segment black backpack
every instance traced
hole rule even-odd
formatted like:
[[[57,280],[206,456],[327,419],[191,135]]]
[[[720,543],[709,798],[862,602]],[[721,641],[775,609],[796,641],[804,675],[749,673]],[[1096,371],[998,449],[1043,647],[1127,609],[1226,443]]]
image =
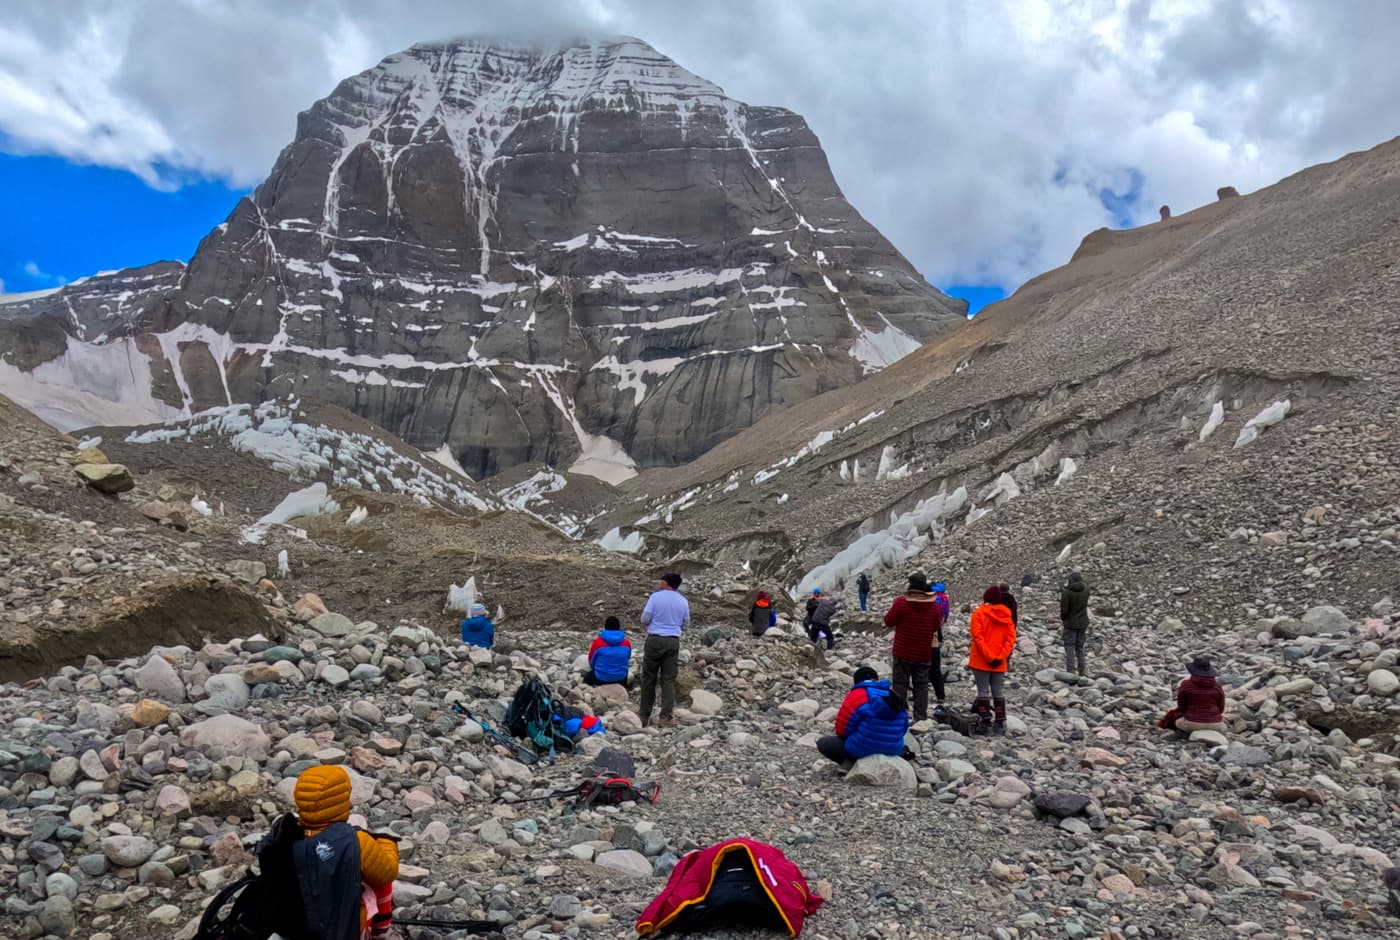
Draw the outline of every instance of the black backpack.
[[[560,702],[557,706],[547,686],[539,678],[531,678],[522,684],[516,691],[506,714],[506,728],[515,737],[529,741],[542,753],[552,754],[557,750],[571,752],[575,746],[572,738],[564,732],[556,718],[556,710],[563,709],[565,718],[570,710]]]
[[[207,906],[193,940],[266,940],[274,933],[287,940],[310,940],[292,852],[293,845],[305,836],[295,816],[289,813],[277,818],[268,832],[255,849],[258,870],[223,888]]]

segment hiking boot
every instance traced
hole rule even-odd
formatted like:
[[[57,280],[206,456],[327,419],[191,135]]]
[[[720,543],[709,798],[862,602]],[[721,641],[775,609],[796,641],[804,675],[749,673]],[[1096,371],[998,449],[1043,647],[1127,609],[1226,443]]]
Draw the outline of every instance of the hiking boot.
[[[662,728],[675,728],[677,723],[674,718],[661,718],[657,723],[657,727]]]
[[[990,734],[997,736],[1004,736],[1006,732],[1006,725],[1004,720],[1002,721],[994,721],[991,727]]]

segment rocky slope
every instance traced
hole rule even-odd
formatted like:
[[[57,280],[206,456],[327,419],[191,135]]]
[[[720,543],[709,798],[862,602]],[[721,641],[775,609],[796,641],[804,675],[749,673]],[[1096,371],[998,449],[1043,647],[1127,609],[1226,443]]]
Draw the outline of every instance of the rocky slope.
[[[620,480],[639,467],[681,464],[770,413],[883,368],[962,319],[965,305],[934,290],[842,196],[815,136],[796,113],[739,103],[638,40],[626,38],[544,49],[471,41],[418,45],[345,82],[300,115],[297,133],[264,183],[206,238],[173,289],[164,268],[156,296],[113,282],[127,300],[90,315],[67,289],[39,304],[0,305],[9,362],[0,389],[35,407],[53,384],[72,386],[143,413],[125,423],[293,394],[341,405],[429,452],[444,444],[474,477],[531,461]],[[67,427],[115,420],[96,415]]]
[[[679,555],[695,564],[749,564],[783,587],[848,585],[862,567],[892,587],[914,566],[953,580],[956,598],[974,599],[988,581],[1057,576],[1077,565],[1116,585],[1114,601],[1145,597],[1144,623],[1183,613],[1210,623],[1252,624],[1259,616],[1296,615],[1316,601],[1337,603],[1357,617],[1382,596],[1400,592],[1400,460],[1395,442],[1400,396],[1396,206],[1400,204],[1400,141],[1298,174],[1253,195],[1230,198],[1150,227],[1090,234],[1072,262],[1029,283],[1015,295],[866,383],[803,403],[737,436],[686,467],[646,474],[625,488],[641,501],[619,504],[592,525],[655,561]]]
[[[494,920],[502,938],[622,937],[684,852],[741,834],[780,845],[827,900],[803,934],[818,940],[934,935],[987,938],[1393,936],[1383,875],[1400,855],[1400,758],[1385,752],[1397,725],[1365,718],[1394,661],[1400,623],[1392,613],[1357,624],[1334,612],[1317,634],[1277,647],[1268,635],[1203,635],[1175,626],[1149,637],[1125,619],[1100,618],[1092,680],[1056,675],[1053,632],[1044,626],[1053,592],[1031,589],[1023,597],[1028,624],[1013,663],[1008,737],[966,739],[944,728],[910,734],[913,761],[874,757],[845,775],[815,753],[858,662],[889,671],[886,638],[851,634],[831,662],[782,629],[758,641],[721,626],[693,631],[685,646],[679,728],[643,730],[627,695],[578,684],[589,633],[510,631],[494,653],[458,647],[411,623],[324,635],[325,620],[279,616],[285,636],[161,646],[139,657],[85,663],[26,686],[0,686],[0,865],[14,889],[1,915],[5,936],[188,937],[203,903],[247,866],[249,842],[287,808],[295,775],[312,764],[344,764],[354,773],[357,820],[398,836],[404,863],[394,896],[401,915]],[[456,702],[495,726],[514,687],[533,674],[604,718],[608,733],[586,740],[582,754],[526,767],[450,708]],[[1229,644],[1229,739],[1183,741],[1150,725],[1170,701],[1183,657],[1210,640]],[[603,747],[634,759],[637,779],[661,783],[658,803],[578,811],[562,800],[522,803],[585,778]],[[969,685],[955,666],[951,696],[960,701]],[[752,932],[717,930],[709,937],[750,937]]]

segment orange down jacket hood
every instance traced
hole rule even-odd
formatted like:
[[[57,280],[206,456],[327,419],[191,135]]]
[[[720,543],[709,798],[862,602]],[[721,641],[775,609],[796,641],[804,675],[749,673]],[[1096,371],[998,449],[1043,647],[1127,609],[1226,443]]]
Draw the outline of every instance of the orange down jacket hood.
[[[306,835],[310,838],[334,823],[347,821],[351,811],[351,780],[344,767],[332,765],[309,767],[298,778],[293,792],[298,818]],[[398,876],[399,862],[397,845],[392,839],[378,838],[361,830],[357,832],[360,853],[360,867],[364,883],[376,888],[391,884]]]
[[[969,625],[970,643],[968,664],[970,668],[983,671],[998,672],[1007,672],[1007,662],[1015,647],[1018,634],[1010,609],[1002,604],[984,603],[973,611]],[[992,660],[998,660],[997,666],[992,665]]]

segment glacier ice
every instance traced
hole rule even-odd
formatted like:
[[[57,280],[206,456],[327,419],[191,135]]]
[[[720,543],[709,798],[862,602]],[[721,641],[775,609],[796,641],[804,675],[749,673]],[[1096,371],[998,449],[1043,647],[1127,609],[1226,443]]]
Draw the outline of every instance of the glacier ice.
[[[277,557],[278,563],[278,578],[286,578],[290,576],[289,557],[287,549],[280,550]]]
[[[1218,400],[1213,405],[1209,415],[1199,432],[1198,440],[1202,442],[1206,440],[1224,421],[1224,410],[1223,403]]]
[[[264,527],[286,523],[293,519],[335,512],[339,510],[339,505],[330,497],[326,484],[318,481],[305,488],[293,492],[286,497],[271,511],[259,519],[255,525]]]
[[[613,527],[594,543],[609,551],[633,554],[639,553],[644,544],[644,536],[640,530],[634,530],[625,537],[621,536],[620,527]]]
[[[1055,481],[1055,485],[1059,485],[1068,482],[1077,472],[1078,467],[1076,462],[1073,458],[1067,457],[1063,457],[1060,462],[1059,473]]]
[[[476,601],[477,588],[474,576],[469,576],[463,585],[450,585],[446,609],[459,612],[465,615]]]
[[[1240,433],[1234,445],[1237,449],[1252,442],[1259,437],[1260,432],[1281,422],[1291,410],[1291,400],[1286,399],[1274,402],[1250,419]]]
[[[368,517],[368,512],[366,508],[362,506],[358,506],[347,516],[347,525],[352,526],[356,526],[364,522]]]

